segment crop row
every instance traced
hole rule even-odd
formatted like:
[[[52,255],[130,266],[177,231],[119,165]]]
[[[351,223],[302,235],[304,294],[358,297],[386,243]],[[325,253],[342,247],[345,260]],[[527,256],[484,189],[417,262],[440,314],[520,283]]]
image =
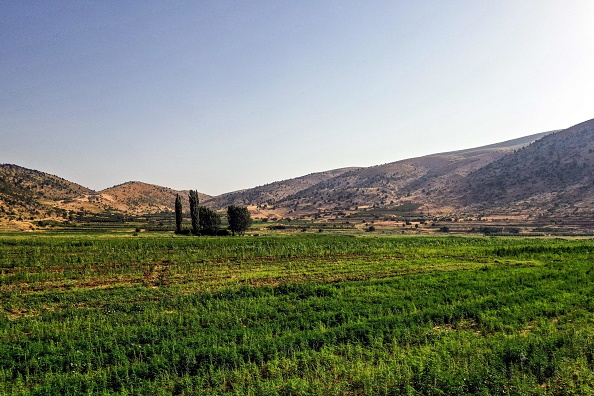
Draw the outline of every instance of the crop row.
[[[6,266],[0,293],[0,394],[347,394],[589,394],[594,387],[594,264],[591,240],[544,240],[481,238],[359,238],[330,236],[249,238],[192,238],[108,236],[93,239],[82,236],[38,237],[35,243],[19,244],[19,237],[3,236],[0,248],[5,253],[38,248],[38,266],[26,266],[23,257]],[[114,264],[101,273],[102,263],[84,263],[87,255],[111,251]],[[84,261],[59,267],[60,253]],[[36,269],[29,282],[14,277],[26,270]],[[119,280],[114,283],[92,284],[91,279]],[[89,274],[77,278],[76,272],[87,265]],[[146,262],[126,261],[126,257],[144,257]],[[155,251],[137,251],[153,246]]]

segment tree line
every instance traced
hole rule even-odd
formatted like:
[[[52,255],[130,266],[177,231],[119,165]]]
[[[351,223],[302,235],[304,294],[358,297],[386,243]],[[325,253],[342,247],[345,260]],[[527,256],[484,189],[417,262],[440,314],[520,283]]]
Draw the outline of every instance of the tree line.
[[[215,211],[209,208],[199,205],[199,199],[197,190],[190,190],[188,200],[189,198],[191,225],[191,230],[184,230],[182,226],[183,218],[182,210],[183,210],[182,200],[179,194],[176,194],[175,206],[176,234],[211,235],[228,235],[228,231],[221,228],[221,216]],[[251,215],[246,207],[232,205],[227,208],[227,216],[229,225],[228,230],[233,234],[243,235],[252,223]]]

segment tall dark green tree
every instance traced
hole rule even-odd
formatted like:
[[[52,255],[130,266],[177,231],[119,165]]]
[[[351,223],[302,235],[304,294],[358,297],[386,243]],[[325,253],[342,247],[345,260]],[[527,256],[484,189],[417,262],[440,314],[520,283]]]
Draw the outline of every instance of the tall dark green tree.
[[[232,205],[228,207],[227,214],[228,216],[229,228],[234,236],[236,232],[237,233],[242,236],[250,226],[252,222],[250,214],[247,208],[248,207],[244,207]]]
[[[221,218],[219,214],[213,210],[209,208],[203,206],[199,206],[199,217],[200,233],[203,235],[217,235],[220,228]]]
[[[192,233],[195,235],[199,235],[199,209],[198,205],[199,203],[198,192],[195,190],[190,190],[189,197],[190,210],[192,227]]]
[[[175,213],[176,229],[176,233],[179,233],[178,234],[182,232],[182,222],[183,218],[182,211],[182,203],[179,194],[176,195],[175,206]]]

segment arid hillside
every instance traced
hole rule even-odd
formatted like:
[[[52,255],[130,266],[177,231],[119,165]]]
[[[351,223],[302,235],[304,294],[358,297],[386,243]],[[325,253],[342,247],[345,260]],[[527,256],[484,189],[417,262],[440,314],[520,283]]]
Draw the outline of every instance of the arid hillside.
[[[156,213],[166,211],[172,211],[174,206],[176,195],[179,194],[186,203],[189,191],[181,191],[175,190],[165,187],[134,181],[125,183],[100,191],[97,197],[97,202],[110,206],[120,211],[135,215]],[[206,201],[212,197],[205,194],[199,193],[200,202]]]
[[[33,218],[41,218],[51,216],[64,216],[65,212],[53,204],[57,201],[72,199],[77,197],[94,193],[92,190],[54,175],[9,164],[1,164],[0,169],[0,220],[17,222]]]
[[[527,146],[505,156],[471,173],[465,178],[448,187],[445,194],[459,206],[484,211],[519,212],[542,216],[569,215],[592,216],[594,205],[594,120],[590,120],[564,130],[553,133]]]
[[[567,129],[537,134],[483,147],[424,156],[366,168],[345,168],[317,173],[213,197],[200,193],[200,204],[219,210],[233,204],[248,206],[254,216],[261,218],[295,218],[322,215],[345,216],[361,210],[391,209],[402,207],[412,208],[426,214],[453,214],[503,216],[528,219],[550,218],[557,222],[570,218],[579,222],[594,218],[594,119]],[[173,210],[176,193],[183,197],[184,209],[188,210],[187,200],[188,192],[140,182],[128,182],[97,192],[55,176],[13,165],[0,165],[0,228],[33,228],[37,220],[76,221],[91,218],[155,215]]]
[[[173,210],[176,193],[180,195],[187,202],[188,191],[177,191],[169,188],[138,182],[127,182],[98,192],[50,174],[9,164],[0,165],[0,229],[28,229],[35,228],[39,220],[63,222],[89,215],[97,215],[103,213],[120,213],[124,215],[144,215]],[[201,201],[206,201],[212,197],[199,193]],[[188,204],[184,209],[188,210]]]
[[[344,168],[322,172],[314,173],[301,177],[275,182],[249,189],[223,194],[212,198],[205,204],[217,208],[223,208],[230,205],[242,205],[273,206],[277,202],[306,189],[354,170],[361,169],[353,167],[351,168]]]
[[[436,205],[426,198],[432,195],[436,196],[441,195],[446,191],[447,187],[468,174],[550,133],[546,132],[487,146],[454,152],[431,155],[365,168],[348,168],[335,171],[335,175],[326,171],[317,179],[309,178],[306,183],[297,184],[298,179],[283,181],[264,186],[216,197],[209,203],[218,208],[231,204],[252,205],[259,209],[272,207],[288,215],[313,214],[320,211],[343,211],[372,206],[391,206],[413,201],[427,204],[425,210],[451,210],[451,203],[445,200]]]

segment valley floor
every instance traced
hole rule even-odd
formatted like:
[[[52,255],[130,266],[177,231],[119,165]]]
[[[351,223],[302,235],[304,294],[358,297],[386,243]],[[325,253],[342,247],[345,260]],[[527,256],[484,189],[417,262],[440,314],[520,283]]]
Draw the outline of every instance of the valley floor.
[[[0,394],[104,394],[171,395],[215,394],[326,395],[332,394],[487,395],[594,395],[594,238],[571,239],[506,237],[402,236],[304,234],[252,237],[183,237],[165,233],[97,233],[41,233],[0,235]]]

